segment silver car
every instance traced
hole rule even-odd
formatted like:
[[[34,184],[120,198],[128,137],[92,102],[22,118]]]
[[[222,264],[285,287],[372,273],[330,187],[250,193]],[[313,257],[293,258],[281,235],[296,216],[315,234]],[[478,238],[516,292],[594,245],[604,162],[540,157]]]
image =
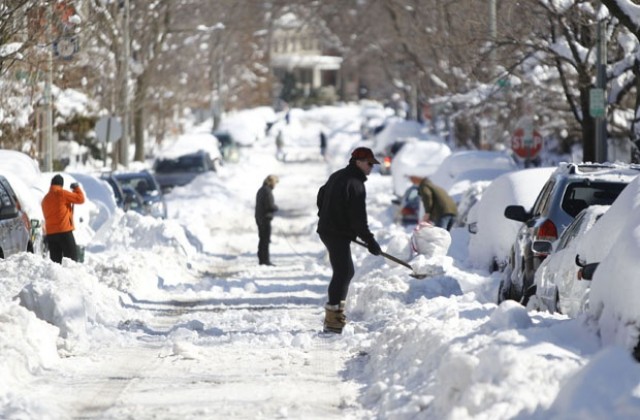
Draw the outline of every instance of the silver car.
[[[586,308],[591,281],[578,277],[578,271],[582,268],[575,263],[579,238],[592,228],[599,218],[611,207],[594,205],[584,209],[564,231],[554,246],[550,241],[534,241],[533,248],[536,252],[550,252],[550,254],[542,263],[535,274],[536,294],[532,301],[536,300],[534,307],[552,312],[559,312],[574,318]]]
[[[5,258],[17,253],[22,252],[29,251],[33,252],[33,245],[31,242],[31,225],[27,215],[22,210],[19,202],[15,193],[7,180],[4,176],[0,176],[0,258]]]

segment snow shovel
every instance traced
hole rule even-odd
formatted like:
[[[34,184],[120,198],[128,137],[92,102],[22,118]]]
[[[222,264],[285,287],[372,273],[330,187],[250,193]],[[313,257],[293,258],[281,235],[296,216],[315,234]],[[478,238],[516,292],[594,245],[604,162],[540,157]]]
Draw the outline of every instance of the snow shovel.
[[[410,269],[412,272],[410,276],[417,279],[422,279],[428,276],[425,274],[420,274],[413,272],[413,268],[409,264],[402,260],[394,256],[381,251],[381,255],[386,258],[396,263],[404,266]],[[362,242],[357,240],[353,240],[353,242],[366,248],[369,248],[366,244]]]

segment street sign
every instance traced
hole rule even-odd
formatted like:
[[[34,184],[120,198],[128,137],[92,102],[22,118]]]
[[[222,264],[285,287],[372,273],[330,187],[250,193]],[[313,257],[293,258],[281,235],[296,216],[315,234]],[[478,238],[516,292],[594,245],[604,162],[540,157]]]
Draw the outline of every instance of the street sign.
[[[66,60],[71,60],[74,54],[78,52],[78,42],[77,37],[73,36],[62,36],[55,40],[53,44],[54,52],[56,56]]]
[[[595,88],[590,90],[589,112],[592,117],[597,118],[601,118],[605,117],[605,103],[604,90],[600,88]]]
[[[542,149],[543,143],[542,136],[534,129],[529,130],[519,127],[514,132],[511,141],[511,147],[515,154],[520,157],[526,159],[532,159],[536,157]]]
[[[111,116],[106,116],[100,118],[96,124],[95,129],[98,140],[102,142],[116,142],[121,138],[123,133],[122,126],[118,118]]]

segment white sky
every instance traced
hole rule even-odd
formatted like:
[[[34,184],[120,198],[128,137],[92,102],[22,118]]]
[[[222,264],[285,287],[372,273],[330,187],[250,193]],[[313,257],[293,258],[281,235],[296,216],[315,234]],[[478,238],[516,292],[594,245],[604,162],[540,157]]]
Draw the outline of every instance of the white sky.
[[[628,419],[640,417],[640,367],[630,358],[623,331],[613,320],[622,318],[633,326],[637,296],[619,297],[615,312],[611,305],[614,294],[605,281],[633,285],[638,244],[636,207],[638,184],[596,224],[601,238],[612,232],[631,232],[622,242],[608,241],[619,257],[607,263],[608,250],[585,242],[585,254],[602,257],[603,264],[596,274],[594,300],[607,315],[602,341],[594,318],[583,315],[573,320],[563,315],[529,311],[513,301],[495,305],[500,274],[487,271],[477,250],[488,242],[470,243],[466,229],[453,229],[448,256],[412,256],[409,244],[413,228],[393,224],[392,177],[373,173],[366,184],[370,226],[385,251],[409,261],[417,269],[433,274],[423,281],[410,278],[409,270],[352,245],[356,271],[347,302],[348,324],[342,336],[318,337],[331,270],[316,232],[315,193],[331,172],[345,165],[354,146],[359,145],[360,107],[352,106],[291,111],[291,124],[277,123],[285,138],[285,162],[275,160],[275,140],[250,127],[261,127],[268,114],[263,109],[229,118],[229,127],[240,126],[253,136],[253,147],[242,148],[240,162],[226,166],[168,194],[169,218],[163,221],[122,212],[94,203],[85,203],[87,248],[84,265],[65,260],[60,266],[34,254],[19,254],[0,263],[0,419],[127,418],[380,418],[481,419],[532,418]],[[281,181],[273,192],[280,210],[274,219],[271,252],[276,267],[257,266],[257,231],[253,217],[255,193],[268,174],[277,174]],[[488,240],[504,241],[502,221],[496,220],[479,227]],[[501,215],[508,190],[504,190],[481,211]],[[328,134],[328,162],[319,157],[319,130]],[[99,185],[76,175],[91,196],[100,197]],[[539,182],[518,200],[528,201]],[[201,136],[202,126],[187,130]],[[88,168],[75,168],[69,172],[86,173]]]

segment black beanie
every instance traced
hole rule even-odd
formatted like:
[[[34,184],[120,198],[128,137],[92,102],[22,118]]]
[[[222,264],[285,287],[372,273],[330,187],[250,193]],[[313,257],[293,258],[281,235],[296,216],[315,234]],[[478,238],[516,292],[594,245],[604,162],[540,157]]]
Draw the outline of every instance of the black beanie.
[[[54,176],[51,181],[51,185],[56,185],[63,186],[64,184],[64,182],[63,177],[59,174],[58,174]]]

